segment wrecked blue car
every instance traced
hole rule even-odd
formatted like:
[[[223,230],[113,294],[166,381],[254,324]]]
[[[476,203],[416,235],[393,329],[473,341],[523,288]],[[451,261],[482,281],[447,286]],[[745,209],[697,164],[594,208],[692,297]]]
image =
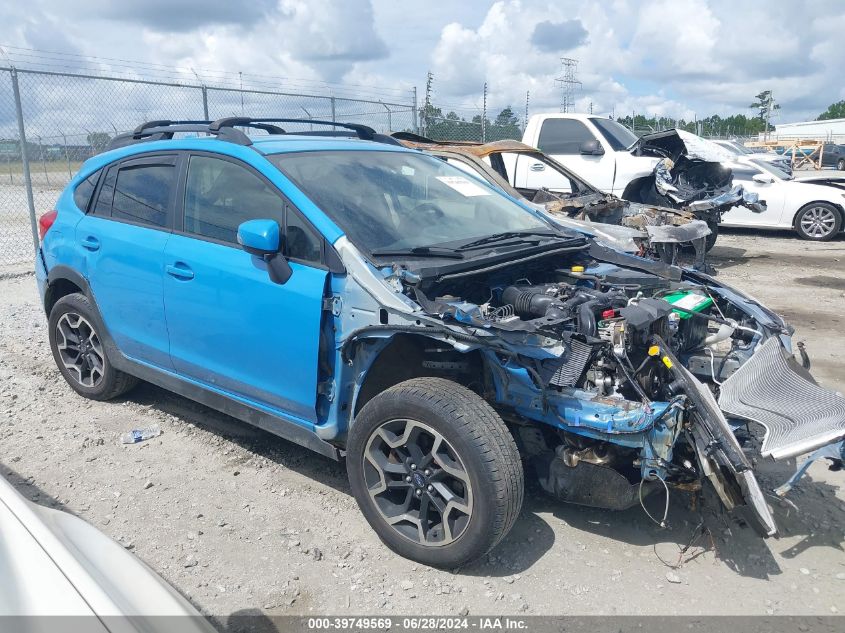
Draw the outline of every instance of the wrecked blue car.
[[[432,565],[452,568],[482,556],[508,533],[520,512],[526,473],[561,501],[611,509],[625,509],[677,487],[711,486],[726,508],[766,537],[778,531],[747,453],[734,431],[750,422],[763,429],[760,458],[785,459],[837,444],[845,435],[845,399],[815,384],[802,348],[794,358],[789,326],[762,304],[706,275],[622,253],[558,226],[466,173],[360,125],[331,124],[333,130],[310,134],[286,132],[291,120],[232,118],[209,122],[151,122],[113,140],[113,149],[88,160],[40,225],[42,244],[35,263],[55,362],[69,385],[84,397],[105,400],[129,391],[139,379],[149,381],[335,459],[345,458],[352,491],[366,519],[386,544],[401,555]]]

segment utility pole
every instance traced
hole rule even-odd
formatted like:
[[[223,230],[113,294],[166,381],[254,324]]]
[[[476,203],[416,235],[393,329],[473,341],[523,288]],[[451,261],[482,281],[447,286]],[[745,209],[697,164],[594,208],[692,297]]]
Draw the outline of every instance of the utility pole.
[[[429,117],[431,109],[431,100],[433,80],[433,74],[430,70],[427,75],[424,104],[423,110],[422,123],[423,130],[422,135],[424,136],[428,134],[430,125],[429,124]]]
[[[760,113],[758,117],[764,121],[764,141],[769,139],[770,121],[773,110],[780,109],[780,105],[776,103],[771,90],[766,90],[756,95],[757,101],[748,107],[758,109]]]
[[[525,110],[523,132],[527,127],[529,107],[530,91],[526,91]]]
[[[575,92],[577,87],[579,90],[582,84],[577,79],[577,69],[578,61],[577,59],[561,57],[562,72],[562,76],[554,80],[561,87],[561,112],[573,112],[575,108]]]
[[[593,114],[593,103],[594,102],[590,101],[589,106],[589,113],[592,114]]]
[[[483,105],[481,123],[481,141],[482,143],[486,142],[486,132],[487,110],[487,103],[488,85],[485,81],[483,89]]]

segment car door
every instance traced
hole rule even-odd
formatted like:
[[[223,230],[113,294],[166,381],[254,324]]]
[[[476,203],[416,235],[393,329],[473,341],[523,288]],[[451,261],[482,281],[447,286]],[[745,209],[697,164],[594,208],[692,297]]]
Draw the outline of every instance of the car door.
[[[76,226],[76,238],[84,254],[86,274],[95,302],[109,332],[122,353],[130,358],[171,370],[168,337],[164,312],[162,279],[164,248],[171,234],[176,188],[178,158],[176,154],[160,154],[128,159],[106,168],[88,213]]]
[[[606,193],[612,193],[615,169],[615,152],[583,122],[575,119],[548,118],[542,123],[538,140],[538,149],[558,161],[577,175]],[[532,167],[536,176],[534,183],[557,182],[556,176],[548,166],[541,167],[537,165]],[[587,141],[596,141],[605,151],[600,155],[581,155],[580,146]],[[542,185],[551,188],[550,184]]]
[[[322,238],[274,186],[250,166],[233,159],[198,152],[186,157],[180,220],[165,250],[164,298],[172,361],[177,373],[191,380],[293,417],[305,425],[316,422],[316,399],[320,324],[324,291],[328,272],[322,263],[324,246]],[[283,286],[271,281],[265,260],[243,251],[237,243],[237,226],[251,219],[273,219],[279,223],[293,275]]]
[[[511,182],[517,190],[536,191],[542,188],[561,193],[570,193],[572,189],[572,183],[568,176],[557,168],[551,163],[536,156],[517,152],[502,152],[501,157],[502,162],[511,178]]]
[[[747,191],[759,194],[759,199],[766,202],[766,211],[759,213],[744,206],[734,206],[722,216],[722,224],[729,226],[771,227],[777,226],[780,222],[784,207],[783,182],[774,178],[769,174],[757,168],[749,166],[732,167],[734,185],[742,185]],[[757,182],[752,178],[756,175],[761,175],[772,179],[772,182],[765,183]]]

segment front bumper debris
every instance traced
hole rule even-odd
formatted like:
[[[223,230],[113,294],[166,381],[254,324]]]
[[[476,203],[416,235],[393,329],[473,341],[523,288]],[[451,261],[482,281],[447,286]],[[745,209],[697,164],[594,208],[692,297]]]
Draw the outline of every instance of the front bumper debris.
[[[845,397],[818,385],[809,374],[783,347],[777,338],[772,337],[758,349],[754,355],[721,386],[719,406],[727,415],[760,423],[766,431],[761,450],[763,456],[779,460],[807,453],[845,438]]]

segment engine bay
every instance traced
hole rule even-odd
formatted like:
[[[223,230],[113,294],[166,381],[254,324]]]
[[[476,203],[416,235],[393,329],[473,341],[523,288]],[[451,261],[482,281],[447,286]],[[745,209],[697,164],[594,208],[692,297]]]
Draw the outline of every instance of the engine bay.
[[[747,519],[764,536],[776,530],[750,465],[717,402],[721,385],[751,357],[757,344],[783,332],[770,322],[760,324],[746,305],[733,300],[717,283],[712,286],[676,274],[680,269],[632,258],[633,268],[581,254],[573,254],[563,267],[560,258],[546,258],[474,275],[425,278],[403,289],[430,314],[474,333],[480,339],[506,343],[512,353],[489,352],[489,363],[501,374],[491,399],[502,415],[517,422],[525,451],[532,457],[542,487],[564,501],[619,510],[636,504],[649,494],[670,485],[690,486],[709,478],[726,508],[742,508]],[[528,426],[519,420],[532,420],[544,424]]]

